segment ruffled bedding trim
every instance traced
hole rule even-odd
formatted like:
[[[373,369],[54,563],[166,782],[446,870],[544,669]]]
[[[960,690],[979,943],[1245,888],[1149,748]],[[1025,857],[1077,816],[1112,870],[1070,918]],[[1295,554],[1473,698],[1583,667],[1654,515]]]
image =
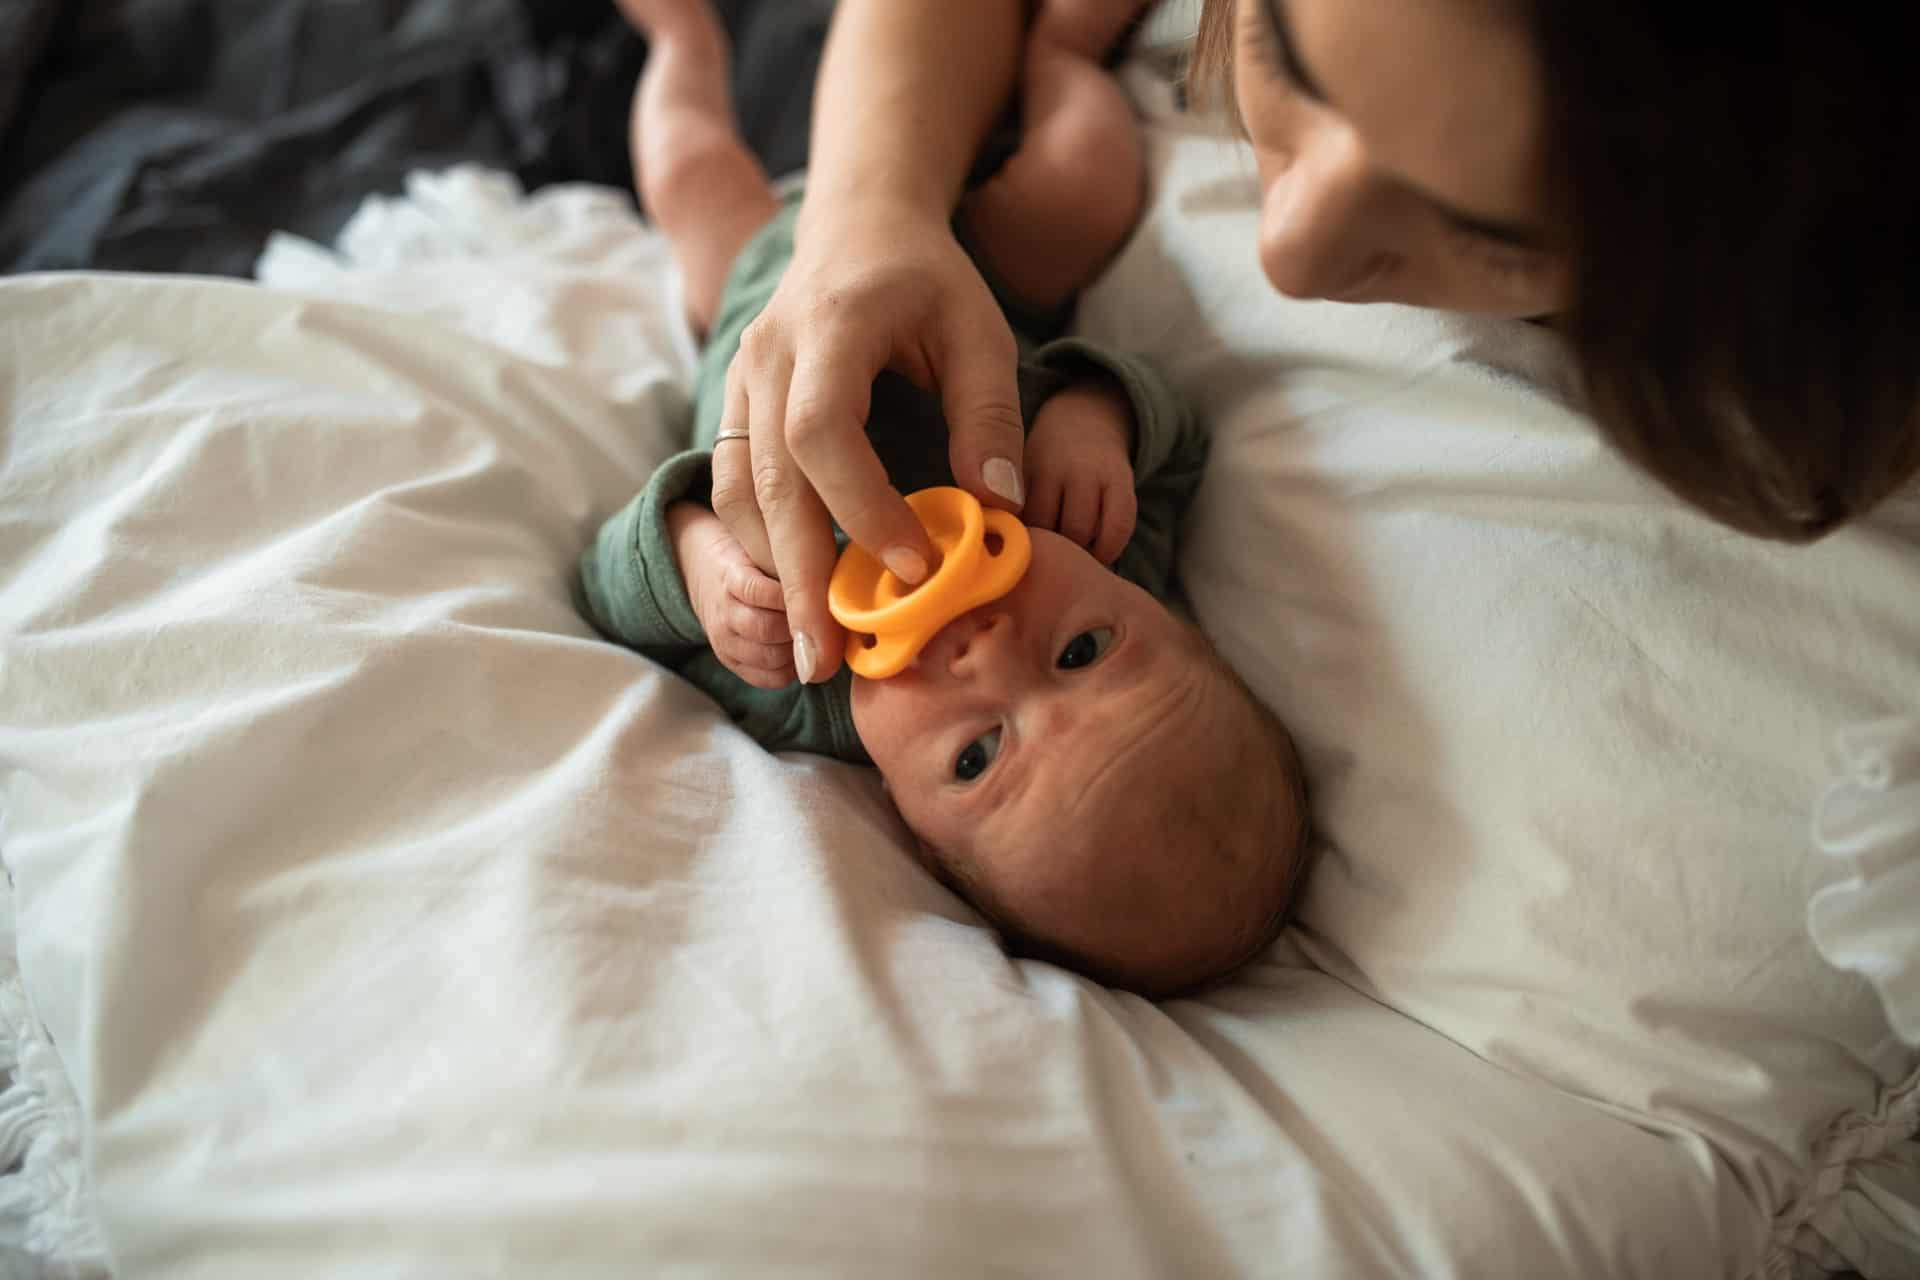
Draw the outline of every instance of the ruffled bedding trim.
[[[1809,935],[1823,956],[1836,967],[1861,975],[1876,988],[1895,1033],[1910,1045],[1920,1046],[1920,719],[1899,718],[1851,727],[1836,736],[1839,773],[1818,800],[1813,839],[1821,860],[1807,915]]]
[[[1808,1181],[1794,1203],[1776,1218],[1760,1274],[1767,1280],[1806,1280],[1856,1268],[1867,1278],[1913,1275],[1912,1265],[1920,1260],[1920,1070],[1883,1092],[1873,1112],[1853,1112],[1839,1118],[1813,1148]]]
[[[0,1228],[0,1274],[41,1276],[54,1280],[100,1280],[112,1270],[91,1209],[82,1150],[80,1108],[58,1055],[25,994],[17,958],[12,895],[4,876],[0,876],[0,1081]],[[22,1263],[28,1270],[7,1270]]]
[[[1812,828],[1816,856],[1807,912],[1808,936],[1829,964],[1867,979],[1878,995],[1897,1038],[1920,1048],[1920,719],[1900,717],[1851,726],[1835,736],[1835,777],[1817,800]],[[1793,1204],[1776,1218],[1762,1274],[1769,1280],[1797,1280],[1852,1269],[1867,1277],[1920,1275],[1920,1070],[1884,1092],[1873,1112],[1843,1115],[1814,1146],[1808,1182]]]

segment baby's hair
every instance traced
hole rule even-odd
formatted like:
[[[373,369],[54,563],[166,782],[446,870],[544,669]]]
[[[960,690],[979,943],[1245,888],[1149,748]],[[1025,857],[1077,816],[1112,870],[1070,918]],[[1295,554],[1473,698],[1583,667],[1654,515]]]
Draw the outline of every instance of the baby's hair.
[[[1255,694],[1236,668],[1224,658],[1195,624],[1209,661],[1239,693],[1253,713],[1262,736],[1288,786],[1291,812],[1295,817],[1293,838],[1287,851],[1288,871],[1285,887],[1268,916],[1250,930],[1242,959],[1210,981],[1217,982],[1232,977],[1267,950],[1297,914],[1312,857],[1313,845],[1308,792],[1305,775],[1293,737],[1275,711]]]

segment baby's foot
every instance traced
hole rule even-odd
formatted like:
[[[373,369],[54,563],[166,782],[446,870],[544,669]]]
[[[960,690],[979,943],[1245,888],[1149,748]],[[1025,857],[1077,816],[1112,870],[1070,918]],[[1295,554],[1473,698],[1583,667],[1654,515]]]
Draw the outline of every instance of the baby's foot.
[[[667,46],[678,46],[689,51],[718,52],[724,60],[728,44],[725,30],[709,0],[615,0],[625,19],[657,50]]]

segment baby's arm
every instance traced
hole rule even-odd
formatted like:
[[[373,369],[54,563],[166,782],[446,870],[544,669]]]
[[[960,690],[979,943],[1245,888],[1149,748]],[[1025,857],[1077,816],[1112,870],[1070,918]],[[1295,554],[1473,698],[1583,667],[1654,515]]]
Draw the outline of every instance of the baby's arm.
[[[707,450],[689,450],[664,462],[639,495],[606,522],[581,558],[578,580],[583,610],[602,633],[677,670],[702,650],[713,649],[727,670],[757,687],[773,688],[792,680],[791,649],[785,647],[776,662],[767,647],[790,644],[780,588],[756,568],[705,501],[711,457]]]
[[[755,567],[731,532],[703,502],[682,501],[667,509],[667,522],[694,607],[706,629],[709,648],[677,668],[680,674],[716,701],[734,722],[769,751],[798,750],[857,763],[869,763],[848,711],[849,672],[817,685],[796,682],[790,634],[780,585]]]
[[[604,523],[581,557],[577,581],[582,611],[604,635],[673,667],[707,645],[704,632],[677,566],[666,516],[669,509],[705,486],[709,454],[691,450],[671,457],[657,469],[643,490]]]
[[[664,462],[641,493],[607,521],[582,557],[578,580],[581,608],[601,632],[671,669],[716,701],[737,724],[770,750],[802,750],[856,762],[867,762],[846,708],[846,678],[805,686],[794,681],[786,620],[778,587],[751,565],[739,545],[706,504],[710,452],[691,449]],[[772,643],[781,650],[776,668],[771,655],[739,648]]]

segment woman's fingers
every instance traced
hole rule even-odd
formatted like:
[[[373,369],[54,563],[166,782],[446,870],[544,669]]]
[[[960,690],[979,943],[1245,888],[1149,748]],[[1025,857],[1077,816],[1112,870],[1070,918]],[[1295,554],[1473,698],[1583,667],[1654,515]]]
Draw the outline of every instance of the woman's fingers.
[[[1026,436],[1017,383],[1017,346],[1007,322],[983,282],[975,274],[967,306],[950,306],[941,314],[939,347],[936,353],[937,381],[949,430],[949,461],[957,483],[985,503],[1019,513],[1025,501],[1023,464]]]
[[[812,683],[830,678],[839,667],[845,635],[827,608],[827,585],[839,554],[826,508],[787,458],[788,466],[777,472],[756,461],[756,493],[766,523],[792,641],[793,664],[801,682]]]
[[[774,561],[765,525],[754,491],[752,439],[717,440],[713,451],[711,507],[752,562],[766,575],[774,572]],[[722,432],[749,430],[751,420],[747,364],[737,359],[729,366],[720,426]],[[779,388],[779,403],[784,403],[784,385],[774,382]]]
[[[713,462],[714,508],[756,565],[778,581],[792,639],[791,661],[801,680],[811,682],[831,676],[838,667],[844,635],[827,608],[826,587],[838,553],[827,512],[787,447],[785,414],[793,368],[773,344],[757,338],[751,326],[728,373],[728,408],[743,401],[749,440],[717,442]],[[741,424],[723,419],[728,430],[738,430]],[[862,435],[856,444],[872,454]]]
[[[793,457],[830,514],[852,541],[869,550],[906,582],[918,584],[927,574],[932,549],[924,529],[893,485],[866,435],[872,383],[883,367],[886,353],[860,349],[855,335],[837,326],[811,343],[796,365],[786,404],[785,439]]]
[[[749,430],[750,440],[722,442],[714,457],[715,510],[755,564],[778,579],[797,673],[806,682],[828,679],[840,665],[846,636],[827,610],[827,585],[838,557],[832,522],[907,582],[923,581],[933,559],[929,538],[888,476],[865,431],[874,378],[888,366],[939,390],[948,419],[956,482],[989,505],[1018,511],[1024,497],[1021,465],[1025,436],[1019,407],[1014,339],[990,292],[944,221],[887,220],[835,237],[808,223],[797,236],[795,256],[773,298],[744,334],[729,373],[726,427]]]

